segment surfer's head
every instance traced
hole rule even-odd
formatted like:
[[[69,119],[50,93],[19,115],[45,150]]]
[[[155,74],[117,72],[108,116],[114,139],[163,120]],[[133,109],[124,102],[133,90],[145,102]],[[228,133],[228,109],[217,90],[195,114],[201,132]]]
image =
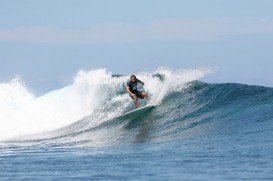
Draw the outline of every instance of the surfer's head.
[[[135,75],[131,75],[130,80],[132,82],[136,82],[137,79]]]

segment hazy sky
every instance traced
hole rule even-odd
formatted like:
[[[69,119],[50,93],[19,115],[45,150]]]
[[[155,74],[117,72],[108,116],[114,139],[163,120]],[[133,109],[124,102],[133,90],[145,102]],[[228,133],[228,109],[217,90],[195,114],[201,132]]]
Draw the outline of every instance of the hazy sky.
[[[153,0],[56,0],[0,0],[0,81],[5,82],[17,75],[21,75],[30,86],[42,89],[52,89],[67,83],[79,69],[91,70],[97,68],[106,68],[113,73],[126,74],[137,72],[153,70],[161,66],[174,69],[204,67],[217,67],[217,72],[207,77],[204,81],[215,82],[236,82],[269,86],[273,87],[273,0],[267,0]]]

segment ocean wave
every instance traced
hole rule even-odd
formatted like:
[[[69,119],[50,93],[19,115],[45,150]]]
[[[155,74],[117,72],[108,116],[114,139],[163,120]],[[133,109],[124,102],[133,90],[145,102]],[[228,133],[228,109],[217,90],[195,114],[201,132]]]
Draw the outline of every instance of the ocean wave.
[[[111,146],[120,144],[123,145],[135,143],[182,140],[196,138],[206,138],[211,135],[234,134],[243,136],[249,133],[264,132],[273,127],[272,123],[273,117],[273,88],[254,86],[239,84],[210,84],[198,81],[193,81],[185,83],[183,89],[175,89],[169,92],[160,102],[155,108],[147,112],[140,117],[132,119],[122,120],[118,119],[116,113],[113,115],[116,109],[125,106],[120,111],[119,115],[123,113],[130,104],[123,89],[119,93],[114,99],[110,99],[102,106],[94,110],[93,114],[85,117],[68,126],[47,133],[34,135],[15,140],[15,142],[35,142],[55,144],[69,146]],[[266,123],[266,127],[260,125]],[[122,105],[127,103],[127,106]]]
[[[22,81],[17,78],[9,83],[4,83],[0,84],[0,96],[1,100],[0,117],[0,140],[4,140],[21,137],[27,135],[31,135],[27,137],[35,137],[37,134],[46,133],[42,135],[60,135],[62,129],[66,133],[71,131],[70,127],[74,127],[73,132],[77,132],[95,127],[118,116],[132,108],[132,102],[129,97],[125,92],[125,85],[130,76],[114,76],[105,69],[98,69],[89,71],[80,71],[75,77],[72,85],[48,93],[39,97],[37,97],[30,92]],[[162,68],[152,72],[137,73],[138,78],[144,81],[146,91],[150,93],[152,97],[148,104],[161,105],[161,101],[169,94],[173,92],[182,91],[189,82],[199,79],[212,71],[205,69],[198,69],[180,70],[174,71]]]

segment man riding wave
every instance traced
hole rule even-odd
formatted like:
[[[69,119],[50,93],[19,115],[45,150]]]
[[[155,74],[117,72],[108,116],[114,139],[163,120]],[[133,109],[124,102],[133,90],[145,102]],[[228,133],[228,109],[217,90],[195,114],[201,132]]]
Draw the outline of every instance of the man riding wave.
[[[129,94],[130,96],[133,100],[136,108],[139,108],[139,105],[138,98],[143,99],[144,99],[144,98],[148,100],[149,98],[148,94],[142,91],[139,91],[137,85],[138,87],[138,83],[142,84],[143,86],[144,84],[145,83],[141,81],[134,75],[133,74],[130,78],[130,79],[127,83],[126,90]]]

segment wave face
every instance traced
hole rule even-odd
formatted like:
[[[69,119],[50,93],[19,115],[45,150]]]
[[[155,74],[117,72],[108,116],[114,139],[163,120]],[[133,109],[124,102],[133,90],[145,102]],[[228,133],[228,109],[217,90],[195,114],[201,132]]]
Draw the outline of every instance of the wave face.
[[[184,140],[196,138],[208,138],[212,136],[217,137],[223,135],[236,135],[235,138],[247,140],[260,133],[267,134],[267,136],[272,137],[273,121],[273,89],[264,87],[244,85],[240,84],[210,84],[198,81],[188,82],[181,90],[169,92],[158,104],[156,108],[135,119],[121,120],[114,118],[122,113],[131,102],[122,93],[120,98],[115,98],[95,111],[92,115],[86,117],[67,127],[46,134],[36,135],[32,139],[58,144],[87,146],[124,145],[134,143],[139,143]],[[260,138],[265,141],[264,137]]]

